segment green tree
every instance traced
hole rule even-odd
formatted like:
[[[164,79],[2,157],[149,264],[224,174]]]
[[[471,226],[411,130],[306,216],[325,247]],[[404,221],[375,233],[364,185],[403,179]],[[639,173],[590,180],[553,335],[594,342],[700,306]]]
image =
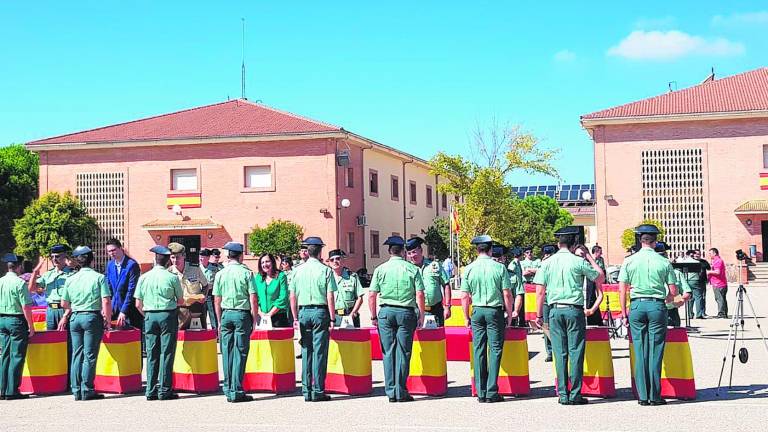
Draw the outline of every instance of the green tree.
[[[282,220],[273,220],[263,228],[255,226],[249,235],[248,240],[249,250],[255,255],[257,254],[270,253],[274,255],[294,255],[298,252],[303,234],[303,228],[294,222]]]
[[[7,252],[13,250],[16,245],[12,231],[13,221],[22,216],[24,209],[34,200],[38,193],[38,178],[39,164],[38,155],[27,150],[20,144],[12,144],[12,145],[0,148],[0,195],[0,252]]]
[[[429,254],[434,256],[438,260],[443,260],[449,256],[449,223],[447,219],[443,218],[435,218],[432,225],[426,230],[422,230],[422,234],[424,235],[424,239],[428,247]]]
[[[473,255],[470,241],[475,235],[487,233],[505,245],[533,243],[537,246],[549,241],[555,225],[569,223],[573,220],[560,212],[556,203],[538,199],[527,201],[518,199],[506,179],[509,174],[519,171],[530,174],[542,174],[559,177],[552,163],[558,151],[542,149],[540,143],[532,134],[522,133],[518,127],[501,126],[495,120],[487,130],[479,126],[475,129],[471,152],[475,160],[471,160],[459,155],[450,155],[440,152],[430,161],[432,172],[447,181],[438,185],[438,191],[457,196],[456,207],[460,223],[459,245],[463,261]]]
[[[657,238],[659,241],[663,241],[666,233],[666,229],[660,221],[652,219],[644,219],[643,221],[630,228],[625,229],[622,234],[621,239],[622,248],[627,249],[631,247],[635,244],[635,237],[634,228],[642,224],[648,224],[656,226],[660,232]]]
[[[17,245],[16,252],[26,258],[34,258],[46,254],[51,245],[62,244],[73,247],[90,243],[98,227],[95,219],[89,215],[80,200],[67,191],[62,194],[55,192],[49,192],[33,202],[25,209],[21,218],[16,220],[12,231]]]

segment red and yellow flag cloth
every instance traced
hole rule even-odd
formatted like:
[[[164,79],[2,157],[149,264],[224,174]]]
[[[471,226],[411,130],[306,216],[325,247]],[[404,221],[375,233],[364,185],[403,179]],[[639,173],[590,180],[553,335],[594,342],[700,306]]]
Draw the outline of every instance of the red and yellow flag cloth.
[[[46,395],[67,392],[67,376],[68,372],[67,357],[67,331],[51,331],[36,334],[30,338],[23,370],[20,392],[38,395]]]
[[[586,341],[582,387],[582,395],[587,396],[593,396],[609,398],[616,395],[612,357],[608,327],[596,327],[586,329]],[[555,374],[555,391],[557,394],[557,378]],[[553,371],[555,366],[553,362]]]
[[[137,329],[126,330],[108,331],[103,335],[96,366],[96,374],[94,384],[95,391],[109,393],[130,393],[142,391],[142,360],[140,338],[142,333]]]
[[[370,335],[371,355],[372,360],[383,360],[383,354],[377,327],[373,327],[368,329]]]
[[[602,317],[609,308],[614,319],[621,316],[619,297],[619,284],[603,284],[602,287],[604,295],[600,307],[600,312]],[[537,310],[536,295],[536,285],[532,284],[525,284],[525,299],[524,304],[526,320],[531,321],[536,319]],[[630,304],[629,299],[629,291],[627,294],[627,307]]]
[[[252,332],[250,338],[250,349],[246,364],[243,386],[246,392],[267,392],[280,394],[294,392],[296,388],[295,362],[293,338],[294,331],[292,327],[267,330],[258,329]]]
[[[696,399],[696,391],[692,359],[686,328],[667,328],[666,340],[662,363],[661,378],[661,398],[692,400]],[[635,387],[634,366],[635,359],[631,333],[629,346],[630,356],[630,365],[632,377],[632,392],[637,396]]]
[[[760,189],[763,190],[768,190],[768,173],[760,173],[759,176]]]
[[[455,234],[460,233],[459,217],[457,209],[454,208],[451,213],[450,222],[451,228],[451,232]]]
[[[46,322],[46,311],[47,307],[35,307],[31,308],[33,325],[36,332],[42,332],[46,331],[47,327]]]
[[[528,321],[535,321],[537,317],[537,306],[536,289],[536,285],[527,283],[524,285],[525,295],[524,293],[523,311],[520,311],[525,313],[525,319]]]
[[[371,333],[369,329],[332,329],[330,335],[330,339],[328,355],[327,373],[325,383],[325,390],[330,393],[353,395],[365,395],[372,393],[371,339]]]
[[[461,304],[461,298],[452,298],[451,303],[451,317],[445,321],[445,327],[466,327],[466,321]],[[470,304],[470,315],[472,311],[472,306]]]
[[[446,337],[444,328],[438,328],[432,329],[420,328],[415,330],[410,367],[410,374],[407,380],[406,386],[410,394],[421,394],[433,396],[441,396],[447,393]]]
[[[509,327],[505,329],[505,337],[500,370],[497,382],[499,387],[499,394],[517,396],[530,394],[529,370],[528,365],[529,356],[527,342],[527,328]],[[476,391],[474,377],[474,359],[471,355],[470,366],[470,373],[472,384],[472,392],[473,396],[477,394]],[[470,341],[470,351],[472,351],[472,344]]]
[[[471,354],[468,348],[471,340],[470,329],[464,325],[460,327],[445,327],[447,359],[449,361],[470,361]]]
[[[188,330],[178,332],[177,342],[173,367],[173,389],[181,392],[200,393],[218,392],[219,388],[219,378],[217,348],[216,344],[217,330]]]

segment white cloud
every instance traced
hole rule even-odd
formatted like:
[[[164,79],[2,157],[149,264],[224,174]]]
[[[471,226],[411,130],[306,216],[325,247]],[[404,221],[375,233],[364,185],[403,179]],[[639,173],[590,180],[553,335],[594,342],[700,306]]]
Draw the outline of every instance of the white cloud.
[[[711,22],[713,26],[730,26],[753,25],[764,25],[768,26],[768,11],[756,11],[758,12],[740,13],[734,13],[726,16],[722,15],[717,15],[712,18]]]
[[[650,18],[642,17],[637,20],[634,25],[636,29],[647,30],[655,30],[668,29],[674,27],[676,24],[676,18],[672,16],[663,16],[665,17]]]
[[[689,55],[712,56],[728,56],[744,54],[745,49],[741,43],[733,42],[723,38],[706,38],[685,33],[677,30],[665,31],[649,31],[635,30],[625,38],[607,51],[607,55],[627,58],[633,60],[672,60]]]
[[[575,60],[576,58],[576,54],[569,50],[566,49],[556,52],[553,57],[555,61],[560,62],[570,62]]]

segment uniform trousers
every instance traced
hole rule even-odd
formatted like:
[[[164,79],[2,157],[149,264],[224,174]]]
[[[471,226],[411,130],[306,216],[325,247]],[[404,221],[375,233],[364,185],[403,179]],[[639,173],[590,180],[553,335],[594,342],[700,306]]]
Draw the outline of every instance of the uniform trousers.
[[[244,398],[243,382],[248,354],[250,347],[250,338],[253,328],[253,319],[249,310],[224,309],[220,324],[220,341],[222,357],[222,365],[224,378],[222,388],[228,401],[238,400]]]
[[[635,359],[635,382],[639,401],[656,401],[661,399],[661,372],[668,319],[668,313],[663,300],[632,299],[629,316],[630,329],[632,336]]]
[[[22,373],[28,345],[29,333],[29,328],[26,320],[23,315],[0,315],[0,396],[14,396],[19,394],[19,387],[21,383]]]
[[[504,313],[502,307],[492,307],[474,306],[471,316],[474,372],[475,386],[478,398],[494,398],[498,396],[498,378],[503,351],[505,326]]]
[[[410,395],[406,388],[407,379],[410,372],[410,363],[412,352],[414,334],[418,321],[414,308],[382,305],[378,314],[378,329],[380,341],[382,348],[384,373],[385,377],[385,392],[389,398],[403,399]]]
[[[70,384],[72,393],[76,400],[84,399],[94,394],[94,382],[96,371],[96,364],[104,329],[104,320],[100,312],[72,312],[69,324],[69,331],[72,344],[72,360],[70,368]]]
[[[586,320],[583,308],[579,307],[563,307],[556,305],[550,305],[549,325],[557,378],[558,395],[561,401],[573,401],[580,398],[583,379],[583,371],[586,342]]]
[[[330,313],[327,306],[300,307],[298,319],[301,337],[302,377],[302,392],[306,400],[312,400],[323,395],[325,391],[325,383],[327,368],[330,333]]]
[[[178,328],[178,313],[176,309],[170,310],[146,311],[144,324],[146,353],[146,372],[147,376],[146,397],[157,397],[162,400],[171,393],[173,366],[177,342]]]

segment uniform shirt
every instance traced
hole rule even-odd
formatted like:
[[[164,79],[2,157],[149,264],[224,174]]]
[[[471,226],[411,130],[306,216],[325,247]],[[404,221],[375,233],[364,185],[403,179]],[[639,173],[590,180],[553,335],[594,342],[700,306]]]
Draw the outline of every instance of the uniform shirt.
[[[449,282],[449,278],[438,262],[424,258],[422,262],[421,266],[416,265],[421,269],[422,280],[424,285],[425,303],[426,306],[434,306],[443,301],[443,288]]]
[[[519,262],[519,264],[523,272],[528,269],[538,269],[541,265],[541,261],[537,259],[532,260],[524,259]],[[530,283],[532,282],[535,275],[529,276],[524,276],[525,282]]]
[[[511,285],[511,290],[514,295],[524,295],[525,291],[525,281],[522,274],[522,267],[520,262],[516,260],[512,260],[508,267],[508,272]]]
[[[62,300],[70,303],[70,307],[73,312],[94,311],[101,311],[101,298],[110,298],[112,294],[105,276],[89,267],[83,267],[79,271],[67,278],[62,295]]]
[[[334,278],[338,289],[335,301],[335,307],[337,310],[353,308],[358,298],[364,295],[364,290],[359,278],[356,273],[351,272],[347,269],[343,269],[342,274],[338,277],[334,272]]]
[[[185,263],[184,271],[180,272],[175,265],[171,265],[169,268],[170,273],[176,275],[180,282],[183,292],[184,299],[191,297],[189,296],[204,294],[203,288],[209,284],[200,266],[188,263]]]
[[[558,252],[542,263],[534,278],[533,284],[546,286],[546,302],[550,305],[558,303],[583,306],[585,301],[583,289],[585,278],[593,281],[597,279],[600,274],[588,262],[565,249],[560,249]]]
[[[50,303],[59,303],[61,299],[61,293],[63,290],[66,279],[74,273],[69,267],[64,267],[61,271],[54,267],[44,273],[36,279],[36,284],[40,287],[45,289],[45,296],[49,304]]]
[[[288,288],[287,277],[285,273],[281,271],[268,283],[264,280],[260,274],[254,273],[253,279],[258,299],[259,308],[262,312],[266,313],[270,312],[273,307],[283,311],[288,310]]]
[[[201,267],[204,275],[209,284],[209,287],[212,287],[215,282],[216,273],[221,270],[222,266],[221,268],[219,264],[209,263],[205,268]]]
[[[221,296],[221,309],[251,310],[250,301],[250,294],[256,294],[256,288],[253,282],[253,273],[244,265],[235,261],[233,261],[217,273],[213,290],[213,296]]]
[[[298,306],[319,305],[328,305],[327,292],[337,292],[337,287],[333,271],[315,258],[311,257],[299,267],[294,268],[289,289],[296,297]]]
[[[0,278],[0,314],[19,315],[24,313],[24,307],[33,303],[29,292],[23,280],[19,276],[14,273],[9,271],[4,276]]]
[[[676,284],[679,288],[681,294],[692,293],[692,289],[689,282],[681,271],[674,269],[674,273],[676,278]],[[672,303],[666,303],[667,309],[674,309],[678,307]],[[698,274],[694,273],[695,280],[698,280]],[[686,260],[681,262],[687,262]],[[689,279],[691,276],[689,273]]]
[[[640,251],[625,259],[620,271],[618,281],[631,285],[630,298],[645,297],[649,297],[661,299],[665,299],[667,295],[668,285],[676,283],[676,278],[671,264],[668,259],[661,256],[650,247],[642,247]]]
[[[416,291],[423,291],[425,289],[420,269],[411,263],[398,256],[393,256],[386,262],[377,267],[374,271],[369,291],[379,293],[380,301],[380,305],[387,305],[409,307],[417,308],[416,295]]]
[[[471,294],[473,306],[490,307],[503,307],[503,290],[512,290],[512,285],[510,275],[504,265],[495,261],[490,257],[486,255],[479,255],[476,260],[465,267],[463,282],[461,286],[461,291]]]
[[[183,291],[178,277],[169,271],[165,267],[156,265],[148,272],[140,276],[134,298],[142,300],[144,311],[161,311],[176,310],[179,300],[183,299]]]

